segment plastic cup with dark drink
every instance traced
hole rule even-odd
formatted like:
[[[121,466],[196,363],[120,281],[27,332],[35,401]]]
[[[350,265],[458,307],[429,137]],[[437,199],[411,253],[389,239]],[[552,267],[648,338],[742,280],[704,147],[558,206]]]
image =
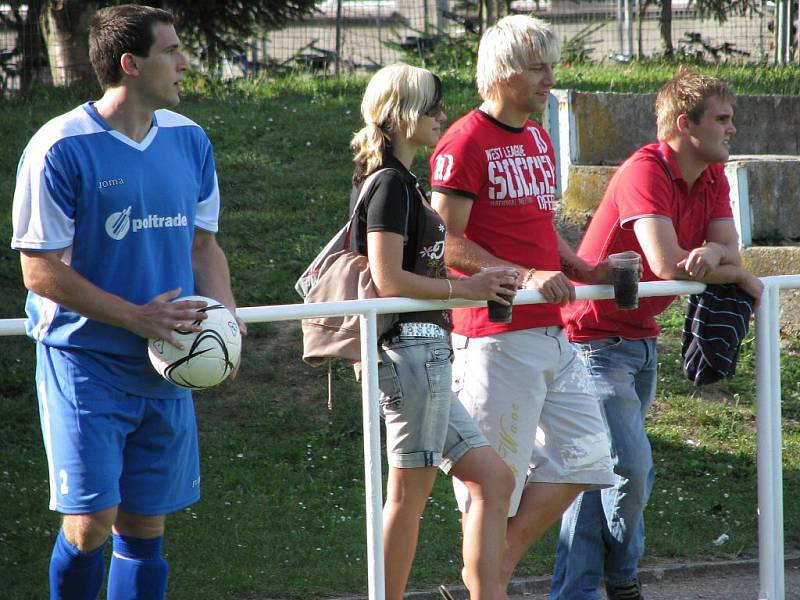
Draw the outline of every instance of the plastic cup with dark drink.
[[[510,323],[512,320],[512,310],[513,306],[511,304],[505,305],[498,302],[489,300],[487,301],[489,321],[496,323]],[[480,271],[503,271],[508,272],[509,276],[513,275],[516,281],[516,270],[506,267],[482,267]],[[512,291],[516,289],[515,283],[502,284],[502,286]],[[498,294],[503,298],[511,302],[513,298],[513,294],[508,295],[502,294]]]
[[[608,255],[613,274],[614,296],[617,308],[621,310],[630,310],[638,308],[638,290],[641,262],[641,256],[636,252],[630,251]]]

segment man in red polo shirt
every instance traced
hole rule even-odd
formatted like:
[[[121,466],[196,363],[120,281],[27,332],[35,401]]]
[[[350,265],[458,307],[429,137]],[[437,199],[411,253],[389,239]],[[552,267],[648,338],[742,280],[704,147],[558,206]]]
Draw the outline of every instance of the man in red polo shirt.
[[[758,301],[763,288],[760,280],[742,268],[723,164],[729,158],[729,142],[736,130],[733,124],[733,94],[721,80],[682,71],[662,88],[655,100],[659,142],[639,148],[615,173],[579,247],[578,255],[591,264],[603,260],[613,253],[632,250],[643,256],[642,281],[684,279],[710,283],[735,283]],[[638,310],[618,310],[613,300],[579,301],[563,309],[568,336],[582,354],[597,384],[611,435],[617,481],[613,488],[582,493],[564,513],[550,598],[554,600],[599,600],[597,588],[604,578],[609,600],[638,600],[642,597],[637,578],[637,565],[644,548],[643,512],[653,483],[654,472],[650,445],[644,428],[645,415],[655,393],[657,361],[656,342],[659,330],[654,317],[668,307],[674,297],[640,298]]]

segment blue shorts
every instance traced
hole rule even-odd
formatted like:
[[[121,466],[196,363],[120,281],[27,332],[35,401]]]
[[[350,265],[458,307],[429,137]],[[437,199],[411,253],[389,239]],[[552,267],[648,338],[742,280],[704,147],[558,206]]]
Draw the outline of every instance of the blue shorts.
[[[63,351],[37,343],[37,386],[41,424],[50,477],[50,509],[66,514],[92,513],[118,506],[126,511],[146,515],[163,515],[194,503],[200,496],[199,458],[195,414],[190,390],[179,399],[152,399],[130,394],[113,387],[93,376],[79,363],[80,353]]]

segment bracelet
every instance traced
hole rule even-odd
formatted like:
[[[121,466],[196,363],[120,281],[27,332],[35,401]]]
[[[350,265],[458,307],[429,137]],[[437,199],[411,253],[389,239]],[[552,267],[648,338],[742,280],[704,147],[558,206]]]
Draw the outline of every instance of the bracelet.
[[[536,271],[536,269],[534,268],[530,268],[526,273],[523,279],[522,283],[522,287],[523,289],[527,287],[527,283],[531,280],[533,275]]]
[[[452,284],[449,278],[446,278],[445,281],[447,282],[448,286],[448,296],[445,302],[448,302],[452,300],[453,290]]]

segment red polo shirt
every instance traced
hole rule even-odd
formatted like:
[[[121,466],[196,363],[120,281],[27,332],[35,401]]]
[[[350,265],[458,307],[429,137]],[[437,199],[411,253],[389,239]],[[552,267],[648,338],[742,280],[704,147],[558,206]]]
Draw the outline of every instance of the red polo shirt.
[[[671,220],[676,232],[679,245],[688,250],[700,247],[706,240],[708,226],[712,220],[733,218],[729,200],[729,187],[722,164],[711,164],[699,177],[690,191],[678,168],[673,151],[667,143],[663,142],[641,147],[623,163],[612,178],[602,200],[589,225],[578,250],[578,255],[591,264],[601,261],[611,254],[632,249],[644,257],[642,281],[658,280],[646,260],[633,228],[636,218],[655,217]],[[671,297],[639,298],[639,309],[618,311],[613,300],[579,301],[563,308],[566,331],[571,340],[582,341],[614,336],[636,339],[658,336],[659,330],[654,317],[664,311],[675,298]]]

